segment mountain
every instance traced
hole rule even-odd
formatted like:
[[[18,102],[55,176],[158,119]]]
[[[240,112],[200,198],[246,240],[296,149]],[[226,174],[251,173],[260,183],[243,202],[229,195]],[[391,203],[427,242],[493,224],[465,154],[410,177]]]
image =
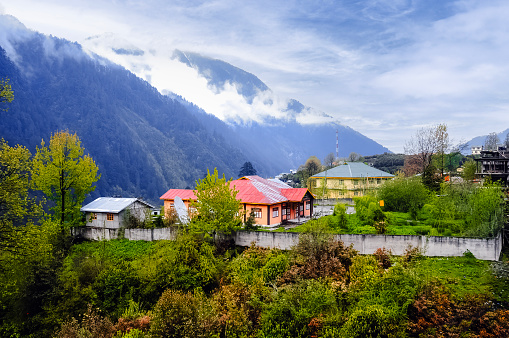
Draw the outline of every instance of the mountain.
[[[476,146],[483,146],[488,135],[482,135],[484,136],[479,136],[475,137],[469,141],[467,143],[468,147],[463,151],[464,155],[472,154],[471,153],[471,147]],[[509,133],[509,128],[499,133],[497,133],[497,135],[500,141],[500,143],[504,143],[504,142],[506,138]]]
[[[236,177],[238,171],[244,162],[249,160],[237,146],[231,144],[219,133],[213,133],[181,103],[161,94],[153,87],[127,70],[102,58],[88,56],[79,44],[29,31],[10,16],[0,16],[0,77],[9,77],[15,97],[7,112],[0,112],[0,135],[12,145],[19,144],[25,145],[33,152],[43,138],[47,143],[53,131],[68,130],[78,134],[87,152],[94,158],[102,176],[97,184],[97,188],[91,197],[117,195],[142,197],[154,203],[159,203],[158,199],[167,189],[193,187],[196,180],[205,176],[207,169],[216,167],[228,177]],[[259,163],[261,172],[266,172],[263,163]]]

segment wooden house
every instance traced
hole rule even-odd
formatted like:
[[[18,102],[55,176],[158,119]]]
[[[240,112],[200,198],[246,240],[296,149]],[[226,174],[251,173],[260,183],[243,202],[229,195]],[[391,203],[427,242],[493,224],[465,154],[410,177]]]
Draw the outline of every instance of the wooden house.
[[[144,221],[146,217],[151,217],[151,213],[154,208],[153,206],[137,198],[123,198],[101,197],[88,204],[79,209],[86,214],[87,226],[94,227],[118,229],[126,226],[126,216],[128,215],[136,217],[139,221]]]
[[[312,216],[314,196],[305,188],[293,188],[285,183],[278,180],[265,179],[255,175],[253,176],[246,176],[230,182],[230,186],[238,192],[236,197],[240,201],[242,210],[244,211],[244,223],[252,212],[255,218],[255,223],[259,225],[269,226],[273,226],[286,223],[292,221],[298,221]],[[188,209],[192,208],[190,202],[197,199],[193,190],[175,189],[171,189],[159,198],[164,200],[165,213],[172,209],[174,200],[177,196],[181,198]],[[188,210],[192,213],[195,210]]]

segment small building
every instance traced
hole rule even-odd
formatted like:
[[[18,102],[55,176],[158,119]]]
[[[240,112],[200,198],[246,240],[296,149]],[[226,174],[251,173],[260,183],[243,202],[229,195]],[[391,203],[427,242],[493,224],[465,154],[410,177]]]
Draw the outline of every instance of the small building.
[[[123,198],[101,197],[88,204],[79,209],[86,214],[87,226],[91,227],[95,227],[115,229],[121,228],[126,226],[127,216],[134,216],[142,223],[147,217],[151,217],[151,214],[154,207],[138,198]]]
[[[481,151],[480,157],[475,159],[477,162],[477,175],[483,178],[490,176],[492,181],[499,181],[503,184],[507,186],[509,185],[509,150],[505,147],[499,146],[497,150],[493,151],[485,150]]]
[[[314,196],[325,199],[342,199],[347,198],[360,197],[369,191],[378,188],[386,180],[392,179],[394,175],[367,165],[361,162],[345,162],[345,163],[314,175],[309,178],[309,183],[310,189]]]
[[[472,145],[471,150],[472,155],[480,155],[483,150],[483,146],[473,146]]]
[[[252,176],[246,176],[230,182],[230,186],[238,191],[236,198],[240,201],[244,214],[244,223],[252,212],[255,218],[255,223],[259,225],[270,226],[274,226],[287,223],[293,221],[300,221],[313,215],[313,205],[314,197],[308,189],[304,188],[293,188],[285,183],[275,179],[265,179],[254,175]],[[181,198],[190,213],[194,212],[191,205],[191,201],[197,200],[193,190],[177,189],[171,189],[159,198],[164,200],[164,206],[165,214],[169,213],[173,207],[174,201],[177,196]]]

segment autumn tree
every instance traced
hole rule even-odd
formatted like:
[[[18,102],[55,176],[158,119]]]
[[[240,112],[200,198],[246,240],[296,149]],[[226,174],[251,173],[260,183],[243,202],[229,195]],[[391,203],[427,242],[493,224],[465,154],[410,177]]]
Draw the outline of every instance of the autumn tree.
[[[416,133],[405,145],[405,152],[414,163],[414,167],[416,164],[420,169],[420,173],[424,172],[426,167],[432,163],[433,156],[436,155],[442,160],[438,162],[443,163],[443,157],[450,145],[446,124],[439,124],[439,125],[419,129]]]
[[[5,111],[9,108],[2,108],[3,104],[12,102],[14,98],[14,96],[11,85],[9,83],[9,79],[7,78],[5,79],[0,79],[0,109]]]
[[[81,145],[81,141],[76,134],[71,134],[67,131],[61,131],[51,135],[50,144],[46,146],[44,140],[42,140],[40,149],[38,146],[33,162],[33,183],[35,188],[43,192],[47,198],[55,203],[52,209],[54,213],[53,217],[60,222],[61,229],[63,234],[65,228],[63,224],[74,225],[81,219],[80,209],[82,203],[88,194],[95,189],[94,183],[100,178],[98,171],[98,167],[90,156],[84,154],[84,149]]]
[[[230,187],[230,181],[226,180],[224,174],[222,178],[219,178],[217,169],[214,169],[213,175],[207,169],[207,176],[197,182],[195,193],[198,200],[192,204],[196,207],[197,212],[190,225],[193,230],[207,233],[211,235],[217,232],[228,234],[239,227],[242,223],[240,209],[240,201],[236,200],[237,191],[232,187]]]
[[[245,162],[241,168],[240,169],[238,176],[241,177],[245,176],[256,175],[257,173],[256,169],[253,166],[251,162]]]
[[[488,150],[493,151],[497,150],[497,147],[500,142],[500,140],[498,137],[497,133],[493,132],[486,137],[486,138],[484,146],[484,150]]]

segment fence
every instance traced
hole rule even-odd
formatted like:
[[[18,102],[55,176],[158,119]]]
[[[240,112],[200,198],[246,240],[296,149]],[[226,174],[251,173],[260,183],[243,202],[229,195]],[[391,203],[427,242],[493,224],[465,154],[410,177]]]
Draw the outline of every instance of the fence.
[[[445,237],[402,235],[334,235],[335,240],[342,241],[347,245],[353,244],[354,249],[361,254],[372,254],[379,248],[390,249],[394,255],[402,255],[409,246],[418,248],[427,256],[437,256],[446,257],[461,256],[468,250],[478,259],[495,261],[499,259],[502,249],[502,235],[500,232],[496,238],[477,238]],[[73,235],[82,237],[91,240],[108,240],[123,237],[130,240],[143,240],[147,241],[160,240],[172,240],[176,238],[178,228],[134,229],[113,229],[85,227],[73,229]],[[239,231],[231,235],[237,246],[250,246],[253,242],[258,246],[268,248],[279,248],[286,251],[298,243],[299,234],[290,232],[267,232]]]

